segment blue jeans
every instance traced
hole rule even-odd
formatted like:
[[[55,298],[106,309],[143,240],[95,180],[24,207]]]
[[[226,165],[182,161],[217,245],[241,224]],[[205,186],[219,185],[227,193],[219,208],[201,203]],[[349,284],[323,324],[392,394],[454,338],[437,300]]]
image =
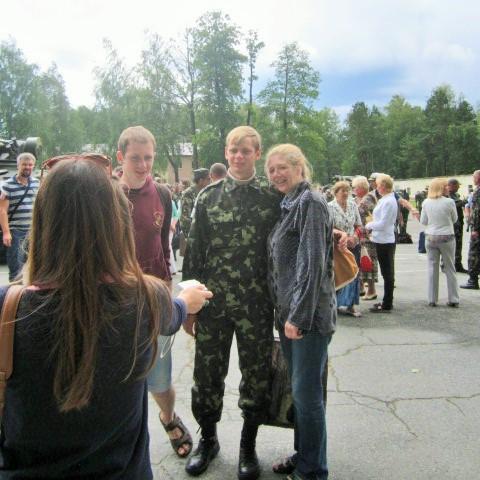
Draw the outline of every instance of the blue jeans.
[[[327,360],[328,345],[331,339],[331,335],[325,336],[315,333],[306,333],[302,339],[292,340],[286,338],[283,329],[280,329],[280,339],[284,355],[290,370],[292,381],[292,392],[294,407],[294,424],[295,442],[294,446],[297,453],[296,472],[302,479],[313,480],[324,480],[328,478],[326,447],[327,443],[325,415],[325,408],[323,400],[323,392],[322,379]]]
[[[24,241],[28,233],[28,230],[11,229],[10,231],[12,238],[11,246],[6,249],[6,257],[7,263],[9,270],[9,281],[13,281],[17,276],[22,268],[26,260],[26,253],[24,249]]]

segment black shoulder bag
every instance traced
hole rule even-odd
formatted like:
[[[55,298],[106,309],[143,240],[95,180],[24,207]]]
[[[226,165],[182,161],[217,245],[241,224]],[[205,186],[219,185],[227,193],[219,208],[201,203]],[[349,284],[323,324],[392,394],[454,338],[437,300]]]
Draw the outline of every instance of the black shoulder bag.
[[[8,221],[10,222],[12,219],[14,215],[23,202],[31,186],[31,180],[29,176],[28,184],[19,202],[17,203],[12,211],[8,213]]]

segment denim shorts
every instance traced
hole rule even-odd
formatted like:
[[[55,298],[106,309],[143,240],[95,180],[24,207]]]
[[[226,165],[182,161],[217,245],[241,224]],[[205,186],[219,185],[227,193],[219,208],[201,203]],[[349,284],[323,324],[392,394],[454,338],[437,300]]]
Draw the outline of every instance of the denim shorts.
[[[173,338],[169,336],[160,336],[158,338],[158,346],[157,357],[155,362],[147,377],[148,390],[152,393],[162,393],[168,391],[171,385],[172,379],[172,367],[171,342]]]

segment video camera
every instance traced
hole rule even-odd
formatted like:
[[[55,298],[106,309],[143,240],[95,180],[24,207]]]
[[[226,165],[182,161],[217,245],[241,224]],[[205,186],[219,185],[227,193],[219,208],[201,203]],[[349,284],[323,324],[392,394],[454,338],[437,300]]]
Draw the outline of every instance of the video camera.
[[[41,137],[29,137],[25,140],[17,140],[16,138],[8,139],[0,139],[0,176],[5,175],[10,170],[16,170],[16,160],[18,155],[22,153],[31,153],[37,158],[41,155],[42,146]]]

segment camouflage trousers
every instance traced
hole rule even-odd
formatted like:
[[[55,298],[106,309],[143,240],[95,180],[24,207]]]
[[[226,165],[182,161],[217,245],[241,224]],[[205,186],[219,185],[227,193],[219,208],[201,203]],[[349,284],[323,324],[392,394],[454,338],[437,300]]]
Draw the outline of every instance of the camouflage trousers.
[[[468,270],[470,275],[478,276],[480,273],[480,238],[478,237],[475,239],[470,238],[470,242],[468,258]]]
[[[231,345],[234,333],[237,344],[240,370],[242,376],[239,388],[240,395],[238,404],[244,418],[260,424],[264,419],[269,401],[269,381],[273,334],[273,315],[269,308],[251,304],[250,308],[246,306],[228,310],[215,315],[209,314],[209,307],[202,311],[197,326],[197,334],[195,348],[194,385],[192,389],[192,411],[199,425],[202,426],[218,422],[222,414],[225,385],[224,381],[228,371]]]
[[[462,256],[463,234],[463,223],[459,224],[458,222],[454,224],[455,242],[455,266],[460,266],[462,263]]]

